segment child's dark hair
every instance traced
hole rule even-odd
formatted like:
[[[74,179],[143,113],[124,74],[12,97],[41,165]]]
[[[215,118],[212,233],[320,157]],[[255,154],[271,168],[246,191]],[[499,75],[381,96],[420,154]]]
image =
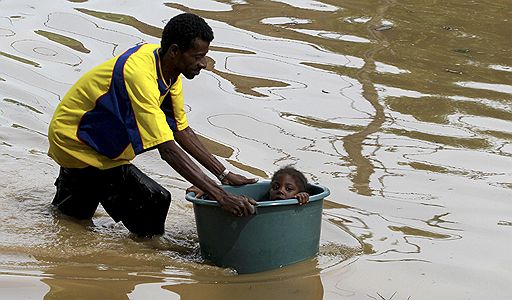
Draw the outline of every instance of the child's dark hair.
[[[280,169],[274,173],[271,179],[272,183],[277,177],[278,176],[286,174],[294,178],[299,186],[300,192],[306,192],[307,190],[308,183],[306,178],[303,173],[295,169],[294,167],[290,166],[285,166]]]
[[[177,44],[181,51],[186,51],[192,46],[192,42],[195,38],[199,38],[207,42],[211,42],[214,38],[212,29],[203,18],[191,13],[182,13],[170,19],[163,30],[161,44],[162,53],[166,53],[171,44]]]

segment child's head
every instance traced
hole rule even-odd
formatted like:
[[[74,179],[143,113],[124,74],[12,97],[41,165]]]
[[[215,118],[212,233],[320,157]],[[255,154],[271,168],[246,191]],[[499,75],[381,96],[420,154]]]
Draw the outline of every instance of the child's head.
[[[301,172],[290,166],[286,166],[278,170],[272,177],[270,185],[269,194],[269,200],[274,200],[281,199],[279,200],[294,198],[298,193],[307,191],[307,179]]]

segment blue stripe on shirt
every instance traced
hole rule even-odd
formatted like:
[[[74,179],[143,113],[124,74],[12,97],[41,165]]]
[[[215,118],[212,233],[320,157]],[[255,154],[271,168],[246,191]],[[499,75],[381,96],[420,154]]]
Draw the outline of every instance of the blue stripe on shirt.
[[[113,159],[117,157],[131,144],[136,155],[143,151],[143,147],[142,142],[124,80],[123,70],[126,62],[130,55],[136,52],[142,46],[139,45],[129,49],[118,58],[114,66],[111,83],[109,90],[96,101],[96,106],[90,111],[84,114],[78,127],[77,136],[80,140],[108,158]]]

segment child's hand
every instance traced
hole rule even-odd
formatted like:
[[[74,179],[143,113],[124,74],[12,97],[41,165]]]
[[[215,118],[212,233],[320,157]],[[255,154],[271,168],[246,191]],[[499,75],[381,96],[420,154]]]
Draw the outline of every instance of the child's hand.
[[[309,194],[306,192],[301,192],[297,194],[296,197],[298,199],[299,203],[299,205],[303,205],[307,203],[309,200]]]
[[[191,192],[195,193],[195,198],[199,198],[205,194],[203,191],[196,187],[197,186],[192,185],[192,186],[186,189],[186,194],[190,193]]]

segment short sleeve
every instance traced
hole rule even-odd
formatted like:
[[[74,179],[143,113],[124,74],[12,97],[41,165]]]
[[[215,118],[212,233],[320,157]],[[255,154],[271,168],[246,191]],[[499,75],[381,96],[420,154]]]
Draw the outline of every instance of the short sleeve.
[[[169,92],[171,96],[173,114],[177,130],[180,131],[188,127],[188,123],[184,106],[184,100],[182,84],[181,75],[180,75],[175,83],[171,87]]]

